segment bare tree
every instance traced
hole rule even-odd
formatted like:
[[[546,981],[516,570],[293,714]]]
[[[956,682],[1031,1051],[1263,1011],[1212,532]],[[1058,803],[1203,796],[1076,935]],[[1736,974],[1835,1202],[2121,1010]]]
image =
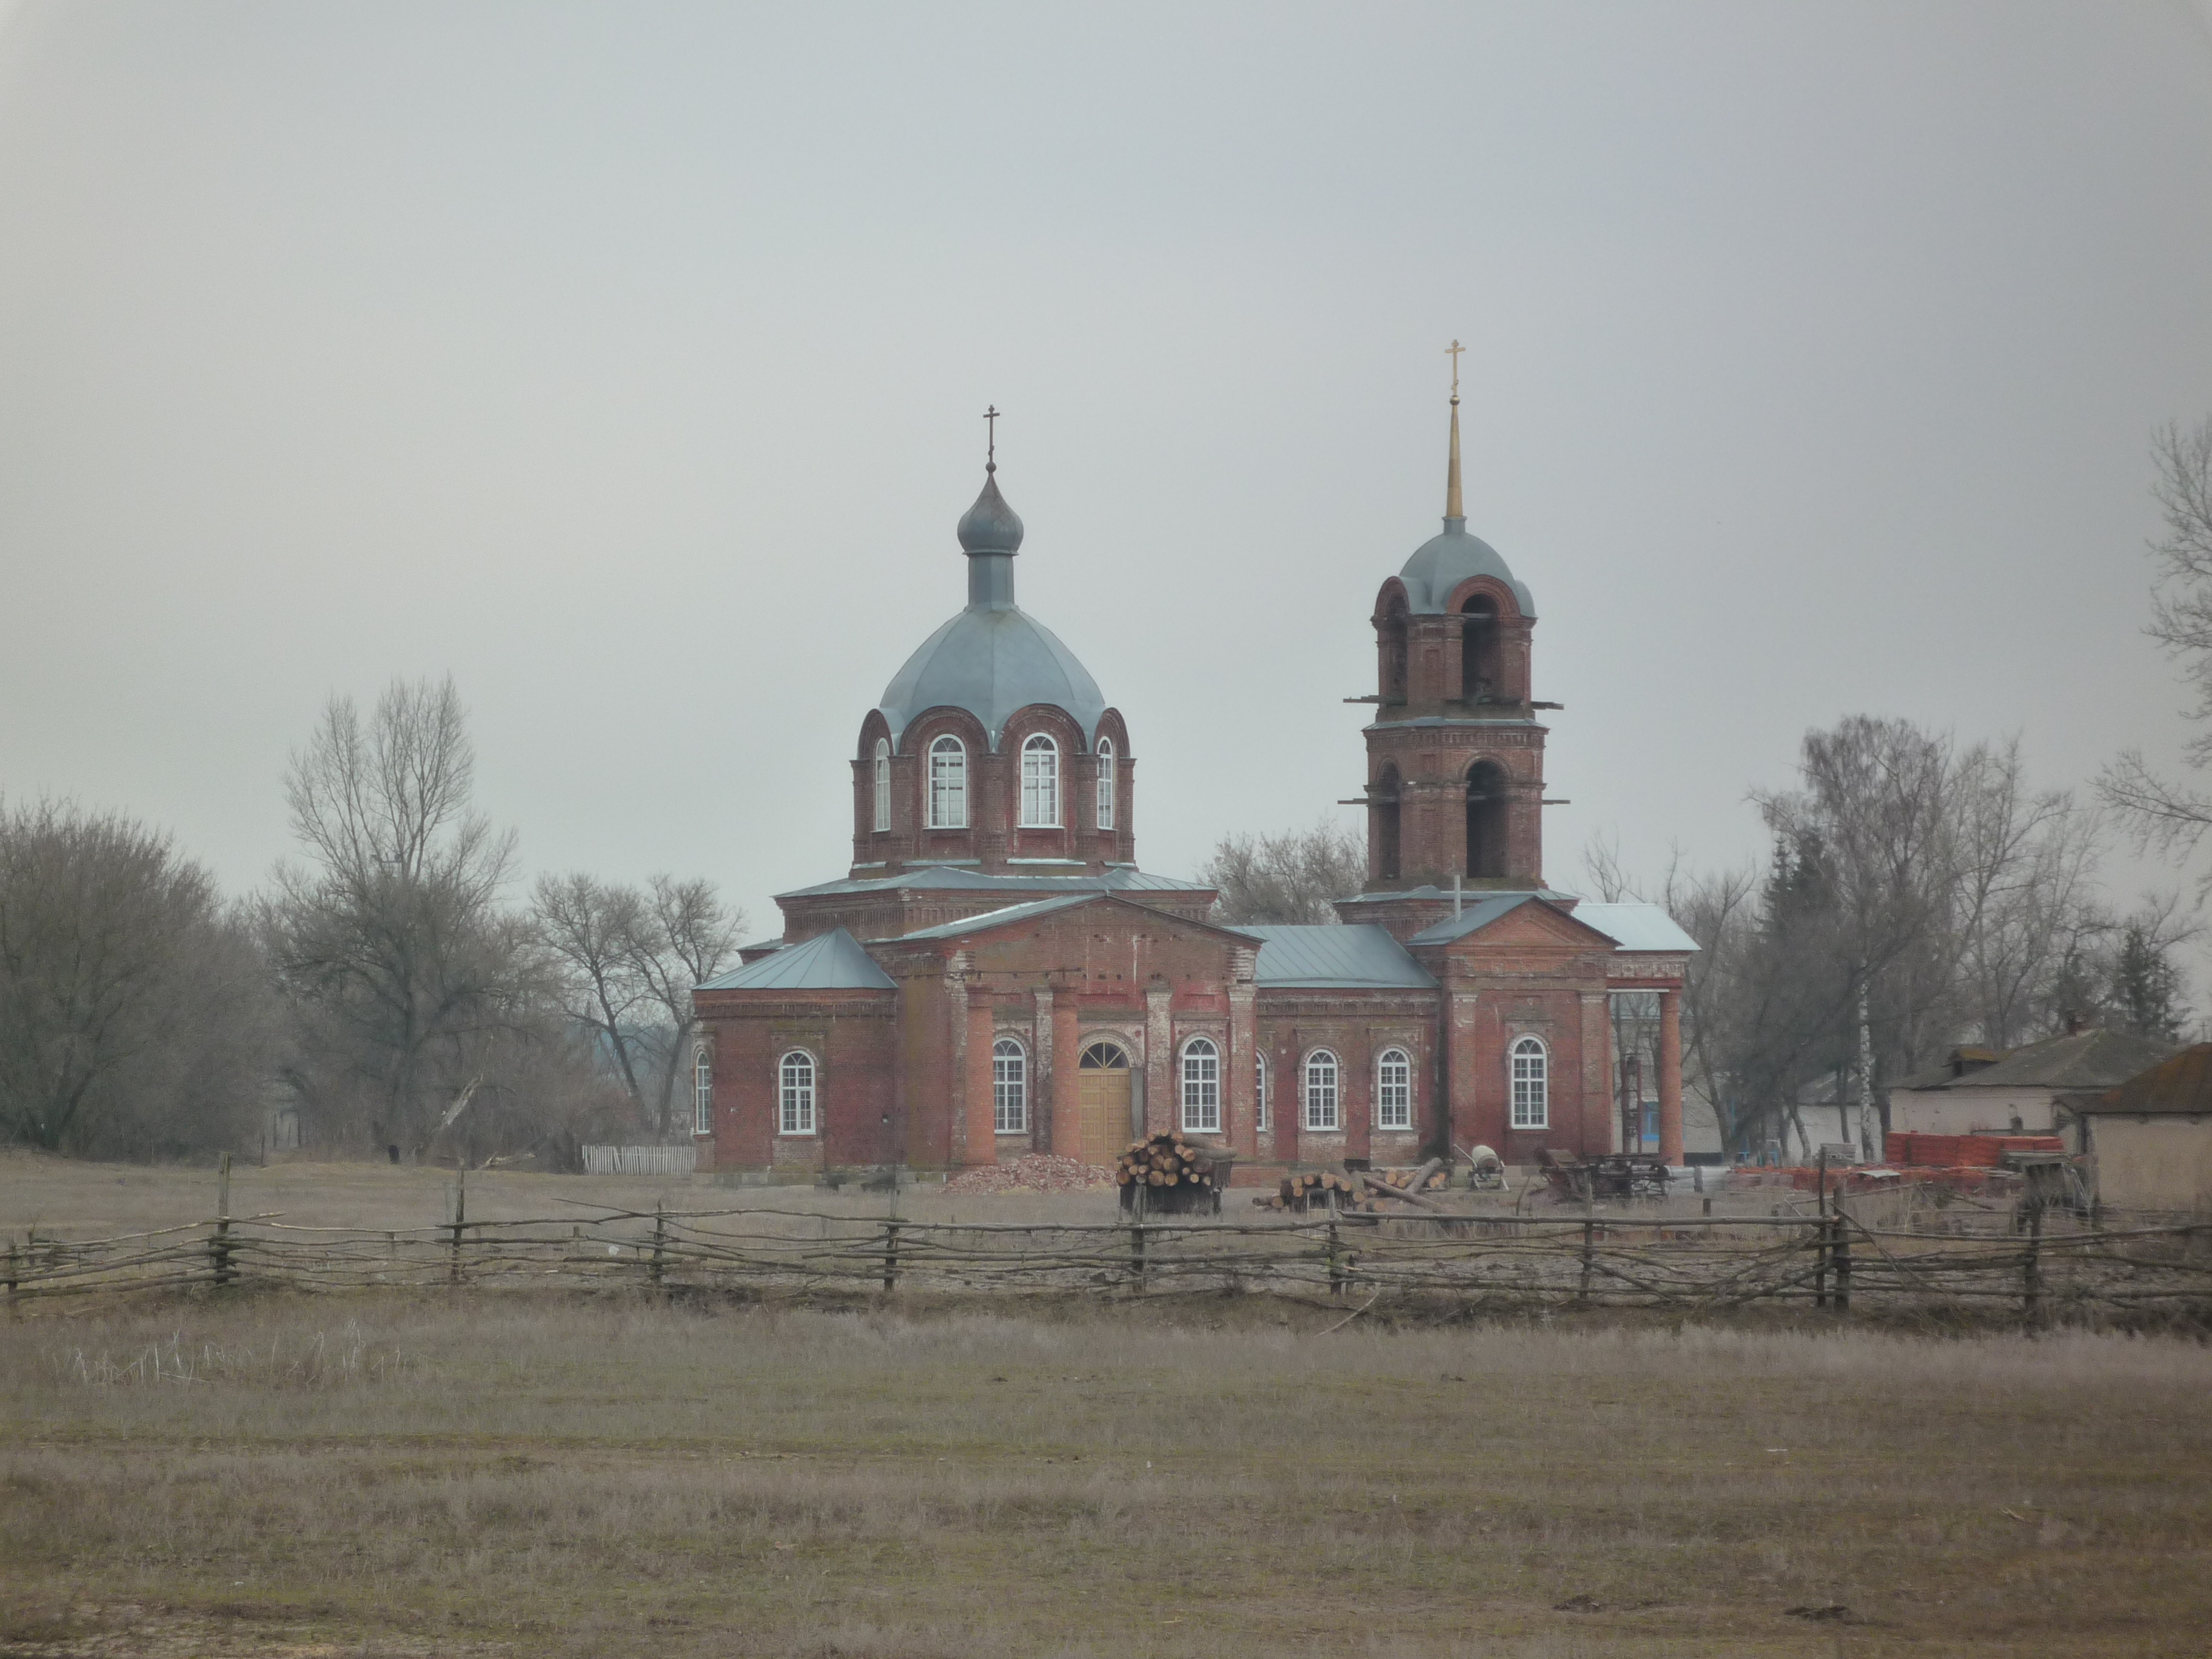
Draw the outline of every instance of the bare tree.
[[[502,1054],[543,1035],[551,988],[532,930],[497,905],[514,863],[513,836],[496,832],[472,808],[473,756],[459,696],[450,681],[393,684],[365,723],[349,697],[333,698],[307,746],[294,754],[286,781],[293,828],[308,862],[279,866],[264,917],[272,966],[295,1016],[295,1055],[286,1073],[305,1103],[340,1132],[419,1147],[469,1082],[504,1064]]]
[[[569,1016],[591,1030],[646,1127],[664,1139],[670,1133],[677,1081],[687,1066],[695,1022],[690,993],[733,959],[744,925],[743,913],[725,907],[711,882],[655,875],[643,890],[579,875],[542,878],[534,889],[533,912],[539,931],[561,963]]]
[[[2183,750],[2186,764],[2199,770],[2212,765],[2212,416],[2189,428],[2171,422],[2155,434],[2152,452],[2157,476],[2153,492],[2165,519],[2165,534],[2150,546],[2155,566],[2153,622],[2147,631],[2181,667],[2183,677],[2197,692],[2192,715],[2201,727]],[[2140,850],[2157,850],[2181,858],[2194,850],[2212,823],[2212,795],[2155,772],[2138,749],[2130,748],[2106,768],[2098,781],[2100,795],[2120,816]],[[2200,898],[2212,896],[2212,873],[2200,886]]]
[[[118,815],[85,815],[52,803],[0,812],[0,1127],[37,1146],[111,1155],[177,1153],[250,1140],[267,1064],[269,1030],[260,970],[247,933],[227,915],[208,872],[176,854],[167,837]]]
[[[1324,820],[1308,830],[1276,835],[1224,836],[1198,874],[1200,880],[1218,890],[1216,918],[1225,923],[1334,923],[1339,920],[1332,902],[1362,891],[1366,867],[1364,845],[1356,832]]]

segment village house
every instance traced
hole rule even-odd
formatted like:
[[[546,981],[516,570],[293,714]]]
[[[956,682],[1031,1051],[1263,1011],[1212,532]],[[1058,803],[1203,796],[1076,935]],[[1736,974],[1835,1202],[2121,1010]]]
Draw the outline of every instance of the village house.
[[[1024,529],[988,463],[982,491],[957,526],[968,601],[890,677],[850,750],[852,847],[840,878],[778,896],[784,932],[696,992],[696,1127],[701,1167],[786,1180],[857,1165],[945,1170],[1047,1151],[1104,1164],[1135,1135],[1174,1128],[1232,1148],[1246,1179],[1285,1166],[1361,1160],[1379,1167],[1486,1145],[1524,1164],[1547,1146],[1583,1154],[1621,1146],[1609,1000],[1639,992],[1658,999],[1656,1151],[1683,1163],[1680,997],[1690,938],[1657,906],[1583,903],[1542,878],[1546,702],[1534,697],[1534,599],[1496,550],[1466,530],[1454,388],[1443,527],[1382,581],[1370,617],[1378,666],[1364,737],[1368,880],[1332,926],[1222,926],[1209,887],[1144,872],[1138,865],[1135,735],[1069,647],[1014,601]]]
[[[2125,1211],[2203,1213],[2212,1210],[2212,1042],[2185,1048],[2101,1094],[2063,1096],[2058,1103],[2059,1127],[2088,1170],[2092,1190],[2100,1206]]]
[[[1950,1135],[1978,1133],[2048,1134],[2057,1132],[2057,1101],[2063,1095],[2106,1090],[2126,1081],[2174,1053],[2173,1043],[2102,1029],[2074,1030],[2000,1054],[1988,1048],[1957,1048],[1943,1065],[1893,1086],[1889,1092],[1889,1129]]]

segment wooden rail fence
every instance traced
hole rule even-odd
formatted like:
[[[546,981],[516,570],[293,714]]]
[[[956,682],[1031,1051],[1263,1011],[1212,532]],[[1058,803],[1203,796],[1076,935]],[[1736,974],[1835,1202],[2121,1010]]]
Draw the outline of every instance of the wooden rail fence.
[[[1992,1215],[1990,1232],[1965,1236],[1870,1228],[1837,1208],[1813,1216],[1677,1219],[1600,1212],[1521,1217],[1351,1215],[1249,1222],[1200,1218],[1086,1225],[930,1222],[771,1208],[649,1212],[579,1206],[579,1214],[514,1220],[469,1219],[456,1192],[453,1219],[434,1226],[387,1230],[295,1225],[274,1214],[237,1217],[93,1240],[26,1235],[6,1243],[3,1294],[10,1310],[46,1298],[203,1287],[371,1288],[647,1287],[798,1295],[825,1291],[1130,1295],[1231,1289],[1316,1297],[1445,1297],[1472,1304],[1717,1310],[1789,1301],[1838,1310],[1995,1307],[2035,1322],[2149,1311],[2212,1316],[2212,1224],[2095,1228]]]

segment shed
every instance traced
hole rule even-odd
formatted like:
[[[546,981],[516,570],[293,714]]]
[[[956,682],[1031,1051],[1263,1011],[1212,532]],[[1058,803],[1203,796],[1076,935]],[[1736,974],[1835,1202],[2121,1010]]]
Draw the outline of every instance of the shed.
[[[2212,1209],[2212,1043],[2200,1043],[2185,1049],[2104,1093],[2064,1096],[2057,1104],[2070,1143],[2088,1164],[2098,1202],[2111,1207],[2134,1211],[2198,1212]]]

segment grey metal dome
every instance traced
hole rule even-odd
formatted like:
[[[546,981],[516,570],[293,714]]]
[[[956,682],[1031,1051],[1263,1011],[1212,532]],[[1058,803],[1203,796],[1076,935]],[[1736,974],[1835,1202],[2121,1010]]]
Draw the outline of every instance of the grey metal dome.
[[[1443,532],[1417,549],[1400,574],[1407,590],[1412,613],[1442,614],[1447,610],[1452,592],[1462,582],[1477,575],[1490,575],[1510,586],[1523,617],[1536,615],[1532,595],[1525,585],[1514,577],[1501,556],[1486,542],[1466,532],[1464,519],[1446,518]]]
[[[878,702],[896,745],[903,750],[903,732],[912,720],[935,707],[957,707],[970,712],[981,723],[994,751],[1008,719],[1024,707],[1041,703],[1064,709],[1079,726],[1087,749],[1107,706],[1096,682],[1068,648],[1048,629],[1013,603],[1012,561],[1023,537],[1022,521],[1000,495],[994,477],[988,476],[982,491],[960,522],[957,533],[969,558],[969,605],[931,635],[893,678]]]

